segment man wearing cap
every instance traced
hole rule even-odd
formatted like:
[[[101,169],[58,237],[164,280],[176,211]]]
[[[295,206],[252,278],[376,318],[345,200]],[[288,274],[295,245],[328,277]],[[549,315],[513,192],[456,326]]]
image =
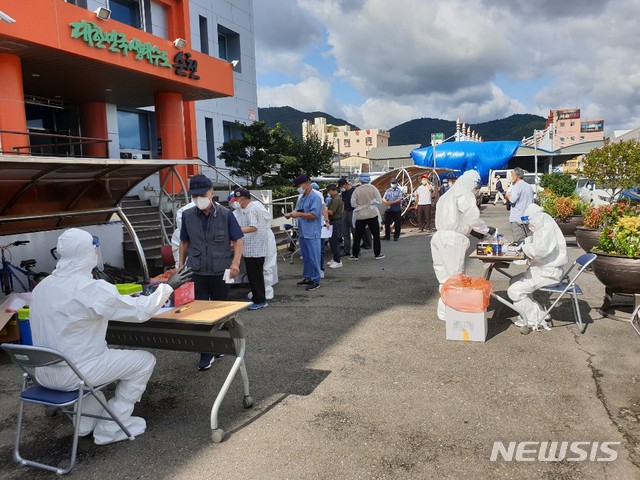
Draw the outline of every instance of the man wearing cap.
[[[402,210],[401,205],[403,197],[403,191],[399,188],[397,179],[393,178],[390,183],[390,187],[385,192],[382,201],[387,208],[384,215],[385,233],[385,240],[390,240],[391,228],[391,224],[394,223],[394,233],[393,240],[398,241],[400,235],[402,222]]]
[[[371,178],[368,173],[362,173],[359,178],[362,185],[355,189],[351,199],[351,204],[354,209],[353,213],[353,217],[355,224],[355,233],[353,243],[352,255],[348,258],[351,260],[358,260],[360,249],[360,244],[366,228],[368,226],[372,234],[373,240],[374,255],[376,259],[382,259],[386,257],[381,253],[380,230],[380,211],[378,207],[381,203],[380,191],[370,184]]]
[[[309,177],[303,174],[295,178],[293,185],[297,188],[300,195],[294,212],[284,214],[285,218],[297,219],[297,224],[300,250],[303,260],[303,279],[297,284],[304,285],[307,291],[319,289],[321,276],[321,231],[323,223],[323,216],[322,211],[323,199],[313,191]]]
[[[535,198],[532,186],[523,180],[524,172],[522,168],[516,167],[511,172],[511,186],[509,192],[504,195],[510,206],[510,212],[509,219],[511,226],[514,242],[521,242],[531,234],[526,222],[522,220],[525,211],[530,205],[534,203]]]
[[[342,236],[342,219],[344,207],[342,199],[340,195],[338,195],[338,187],[334,184],[329,184],[327,189],[330,199],[328,207],[329,220],[332,227],[332,234],[329,240],[330,247],[333,255],[332,260],[328,262],[328,266],[333,269],[342,267],[342,263],[340,253],[340,239]]]
[[[186,263],[192,269],[195,292],[195,299],[200,300],[228,300],[229,288],[223,278],[225,270],[229,268],[232,279],[238,275],[243,248],[243,234],[237,221],[228,209],[213,201],[213,184],[205,175],[197,174],[190,179],[188,194],[192,197],[195,207],[184,211],[181,225],[178,268]],[[210,353],[202,353],[197,370],[205,370],[211,367],[215,356]]]
[[[425,231],[429,234],[431,234],[431,216],[432,194],[434,189],[432,184],[429,182],[427,173],[421,176],[421,185],[416,190],[415,196],[417,220],[421,232]]]
[[[265,281],[263,272],[269,239],[271,217],[267,210],[258,206],[258,202],[253,202],[249,191],[243,188],[237,188],[234,192],[234,196],[241,208],[242,214],[239,219],[239,224],[244,235],[243,240],[243,255],[248,279],[251,290],[253,303],[248,309],[255,310],[267,307]]]

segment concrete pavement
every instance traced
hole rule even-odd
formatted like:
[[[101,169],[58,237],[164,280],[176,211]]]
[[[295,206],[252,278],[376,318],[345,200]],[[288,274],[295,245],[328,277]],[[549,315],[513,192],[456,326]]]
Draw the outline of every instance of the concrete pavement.
[[[86,479],[118,478],[193,479],[333,479],[522,478],[533,479],[640,478],[640,340],[629,323],[600,317],[595,309],[601,304],[604,288],[590,273],[582,276],[582,306],[591,321],[584,336],[576,332],[568,302],[553,316],[556,326],[549,332],[534,332],[524,337],[510,321],[516,314],[493,301],[489,309],[489,335],[485,344],[445,341],[444,323],[435,318],[438,287],[431,265],[429,237],[406,228],[399,242],[383,242],[384,260],[374,260],[372,250],[364,250],[358,263],[343,259],[344,268],[327,270],[320,289],[310,292],[295,284],[301,277],[301,261],[279,262],[280,282],[268,309],[242,313],[248,333],[247,364],[255,407],[243,411],[240,379],[233,384],[220,411],[220,424],[229,433],[222,444],[210,442],[209,413],[213,400],[233,360],[225,357],[206,372],[195,371],[197,355],[155,350],[158,364],[136,413],[148,419],[148,431],[134,441],[99,447],[86,438],[80,441],[78,465],[71,476]],[[616,460],[608,461],[489,461],[494,442],[615,442]],[[47,473],[21,467],[11,461],[20,375],[3,353],[0,357],[0,477],[14,480],[53,477]],[[44,416],[40,410],[31,408],[26,450],[51,460],[64,455],[70,431],[64,418]],[[502,205],[482,206],[482,217],[508,235],[507,213]],[[494,273],[494,290],[504,295],[508,284],[506,277]],[[468,260],[466,273],[479,275],[480,261]],[[248,291],[239,287],[232,294],[239,299]],[[570,247],[571,260],[581,253],[575,245]]]

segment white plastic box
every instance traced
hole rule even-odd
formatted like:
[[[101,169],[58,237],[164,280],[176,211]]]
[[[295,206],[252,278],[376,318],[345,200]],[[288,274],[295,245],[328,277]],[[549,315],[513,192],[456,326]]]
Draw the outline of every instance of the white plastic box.
[[[486,311],[470,313],[462,312],[445,305],[446,331],[446,340],[473,341],[485,342],[487,334],[488,326]]]

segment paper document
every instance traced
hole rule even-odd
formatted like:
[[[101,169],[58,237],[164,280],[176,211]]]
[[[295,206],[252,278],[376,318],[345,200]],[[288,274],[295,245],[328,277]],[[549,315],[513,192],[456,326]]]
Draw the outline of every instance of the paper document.
[[[321,238],[326,239],[331,237],[332,236],[333,226],[330,225],[329,227],[323,226],[321,230]]]
[[[234,283],[234,278],[231,277],[230,273],[230,269],[226,269],[224,272],[223,277],[223,281],[224,279],[225,283],[230,284]]]

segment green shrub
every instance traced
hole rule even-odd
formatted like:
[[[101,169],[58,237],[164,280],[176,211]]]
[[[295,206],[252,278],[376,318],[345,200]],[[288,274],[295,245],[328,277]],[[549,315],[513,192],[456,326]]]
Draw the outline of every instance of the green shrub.
[[[557,173],[543,174],[540,179],[540,186],[545,189],[551,191],[555,196],[562,197],[570,197],[575,192],[576,184],[575,180],[568,174]]]

